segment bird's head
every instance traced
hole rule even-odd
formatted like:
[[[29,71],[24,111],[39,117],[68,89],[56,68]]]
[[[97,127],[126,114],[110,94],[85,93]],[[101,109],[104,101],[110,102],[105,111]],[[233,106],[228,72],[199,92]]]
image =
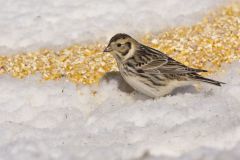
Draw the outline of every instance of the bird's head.
[[[115,35],[114,35],[109,42],[108,46],[104,49],[104,52],[108,52],[112,54],[117,61],[124,61],[129,58],[133,56],[137,46],[138,42],[135,40],[130,36],[126,34],[120,33]]]

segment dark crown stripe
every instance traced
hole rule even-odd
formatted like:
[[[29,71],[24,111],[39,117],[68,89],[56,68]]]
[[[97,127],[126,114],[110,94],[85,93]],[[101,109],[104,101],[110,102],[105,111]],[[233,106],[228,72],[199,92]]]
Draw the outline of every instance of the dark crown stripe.
[[[130,36],[124,33],[119,33],[117,34],[111,38],[110,42],[114,42],[118,40],[119,39],[123,39],[131,37]]]

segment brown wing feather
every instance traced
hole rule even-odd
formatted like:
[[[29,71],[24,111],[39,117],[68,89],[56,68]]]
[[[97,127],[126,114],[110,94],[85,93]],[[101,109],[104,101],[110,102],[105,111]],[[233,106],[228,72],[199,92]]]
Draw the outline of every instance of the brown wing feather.
[[[142,69],[144,72],[153,74],[157,74],[161,73],[166,74],[184,74],[202,72],[207,72],[206,70],[196,69],[188,67],[181,63],[169,57],[165,54],[157,50],[150,48],[146,46],[142,45],[141,47],[140,45],[140,50],[137,52],[142,55],[135,55],[138,56],[147,56],[150,58],[151,56],[151,59],[146,60],[142,59],[142,61],[140,61],[138,65],[136,65],[138,69]]]

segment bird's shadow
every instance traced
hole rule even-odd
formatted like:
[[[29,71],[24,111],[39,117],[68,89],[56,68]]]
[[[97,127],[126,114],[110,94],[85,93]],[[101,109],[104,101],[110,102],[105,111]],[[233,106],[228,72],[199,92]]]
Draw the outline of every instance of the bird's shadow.
[[[191,94],[197,93],[197,90],[194,86],[190,85],[186,85],[188,86],[184,86],[176,88],[168,95],[174,95],[188,93],[193,93]]]
[[[113,72],[108,72],[101,78],[100,83],[103,83],[101,82],[106,81],[108,83],[112,80],[113,80],[117,81],[118,85],[118,89],[122,91],[123,92],[127,93],[131,93],[135,90],[129,85],[128,85],[122,77],[120,73],[116,71],[111,71]]]
[[[116,80],[118,84],[118,89],[123,92],[131,94],[134,94],[134,98],[137,99],[150,99],[150,97],[148,97],[140,93],[136,93],[132,87],[128,84],[125,81],[122,77],[120,73],[116,71],[111,71],[113,72],[108,72],[101,78],[100,83],[104,82],[102,81],[110,82],[112,80]],[[197,93],[197,91],[195,87],[191,85],[189,85],[185,86],[179,87],[173,90],[170,94],[166,95],[167,96],[172,96],[180,94],[190,93],[195,94],[193,93]]]

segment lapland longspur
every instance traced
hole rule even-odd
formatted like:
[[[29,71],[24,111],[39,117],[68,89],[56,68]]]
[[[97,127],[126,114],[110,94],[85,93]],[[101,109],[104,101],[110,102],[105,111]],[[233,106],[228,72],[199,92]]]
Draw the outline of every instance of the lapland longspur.
[[[191,84],[192,82],[197,81],[209,83],[218,86],[225,83],[209,79],[204,77],[198,74],[198,72],[207,72],[206,70],[196,69],[188,67],[181,63],[169,57],[165,54],[159,51],[144,45],[140,43],[134,39],[130,36],[126,34],[119,33],[112,37],[108,45],[103,52],[110,52],[115,58],[120,72],[125,81],[136,90],[146,95],[154,98],[164,96],[172,92],[175,88]]]

